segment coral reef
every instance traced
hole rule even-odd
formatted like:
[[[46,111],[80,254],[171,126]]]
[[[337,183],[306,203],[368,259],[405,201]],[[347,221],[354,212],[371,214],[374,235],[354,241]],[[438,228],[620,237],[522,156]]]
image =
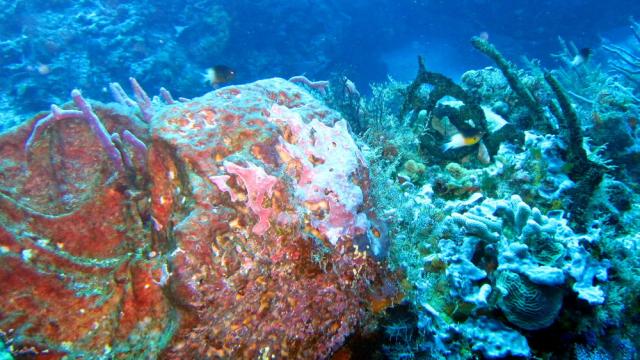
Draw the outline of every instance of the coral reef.
[[[525,338],[519,333],[492,319],[482,317],[476,320],[471,320],[464,323],[461,327],[461,332],[474,343],[472,350],[481,352],[485,357],[491,359],[502,358],[510,356],[521,357],[529,357],[531,354]]]
[[[355,75],[366,56],[382,61],[365,50],[369,41],[381,49],[389,36],[389,15],[358,21],[345,10],[368,10],[372,2],[277,2],[270,0],[225,3],[216,1],[145,3],[109,1],[40,4],[32,0],[20,0],[1,9],[0,66],[7,74],[0,102],[0,279],[3,291],[0,307],[0,358],[381,358],[402,359],[597,358],[636,359],[640,342],[640,161],[640,109],[637,48],[640,28],[633,19],[629,41],[583,51],[561,37],[554,70],[543,60],[523,58],[518,67],[504,55],[514,51],[499,37],[491,36],[505,48],[503,55],[484,35],[472,38],[470,44],[496,66],[469,70],[458,81],[428,68],[419,56],[417,76],[409,84],[389,79],[366,89]],[[206,90],[199,73],[216,63],[232,66],[242,81],[280,74],[290,76],[230,86],[194,98]],[[146,85],[167,84],[180,98],[161,88],[158,96],[149,96],[133,76]],[[20,125],[19,115],[47,107],[51,109]],[[134,91],[131,97],[116,81],[128,78]],[[92,101],[110,94],[116,103]],[[71,88],[71,103],[62,104]],[[369,75],[378,79],[386,68]]]
[[[182,4],[170,1],[162,4],[99,2],[94,4],[78,3],[59,3],[53,11],[42,4],[30,0],[17,2],[12,12],[12,19],[2,23],[4,38],[1,45],[3,52],[12,55],[1,58],[0,65],[7,73],[8,81],[2,85],[13,101],[24,112],[35,112],[52,103],[61,103],[70,89],[76,87],[84,89],[86,94],[95,98],[103,95],[100,90],[109,82],[135,76],[144,83],[169,84],[171,88],[189,96],[197,94],[194,90],[205,91],[205,85],[201,83],[199,73],[211,64],[211,59],[218,56],[228,43],[230,31],[230,19],[224,8],[214,4]],[[159,25],[158,18],[172,17],[173,26]]]
[[[526,105],[533,117],[531,127],[544,133],[553,133],[555,129],[546,115],[544,108],[548,107],[557,123],[555,127],[559,128],[567,144],[567,162],[570,169],[567,174],[576,184],[575,188],[568,192],[572,199],[568,210],[573,222],[580,231],[584,231],[588,220],[587,210],[590,199],[602,180],[607,168],[589,158],[584,147],[582,124],[563,87],[550,72],[544,71],[543,76],[558,104],[550,100],[546,104],[536,98],[533,94],[523,83],[517,75],[514,67],[490,42],[475,36],[472,40],[472,45],[490,58],[494,60],[508,82],[511,88]]]
[[[0,86],[13,105],[0,108],[4,111],[18,106],[18,115],[32,114],[54,103],[64,102],[69,89],[78,88],[91,98],[104,99],[103,86],[109,82],[125,80],[132,75],[144,84],[158,86],[162,84],[189,98],[209,90],[200,75],[207,68],[219,63],[227,64],[237,69],[241,82],[277,75],[294,75],[314,71],[309,76],[329,76],[329,54],[335,51],[340,40],[346,42],[351,35],[350,24],[346,17],[333,16],[335,9],[327,4],[311,4],[306,1],[287,4],[270,0],[228,3],[217,1],[201,1],[190,3],[172,0],[161,2],[121,2],[115,1],[42,3],[32,0],[16,1],[0,11],[2,33],[0,66],[7,77]],[[267,42],[255,34],[269,34]],[[0,131],[7,126],[2,121]]]
[[[421,66],[416,80],[404,89],[395,81],[375,86],[372,99],[364,102],[363,114],[370,127],[362,136],[363,152],[376,173],[371,186],[382,218],[388,221],[391,236],[390,265],[405,272],[405,301],[398,312],[390,312],[389,326],[385,327],[386,353],[390,358],[472,358],[477,355],[487,358],[546,356],[551,354],[570,357],[589,352],[614,356],[618,350],[633,358],[637,326],[622,315],[626,309],[638,309],[626,299],[633,298],[637,265],[621,264],[638,255],[633,222],[638,213],[632,202],[637,198],[623,152],[631,143],[624,122],[637,111],[625,85],[605,77],[597,65],[589,63],[578,69],[542,70],[536,61],[528,61],[529,68],[518,70],[485,40],[475,39],[474,43],[497,62],[500,67],[469,71],[463,75],[460,88],[442,99],[437,96],[449,81],[424,81],[427,71]],[[482,108],[487,132],[481,142],[489,149],[489,162],[482,162],[470,145],[459,154],[444,154],[440,148],[445,136],[477,123],[475,118],[464,126],[458,123],[468,102]],[[554,336],[572,340],[572,349],[547,339]],[[605,142],[619,139],[626,141],[610,153]],[[602,119],[617,129],[604,134]],[[425,107],[433,95],[436,100],[432,107]],[[562,60],[572,52],[567,48]],[[588,78],[571,75],[579,72]]]
[[[137,102],[130,99],[118,85],[111,86],[120,104],[105,104],[86,100],[76,89],[71,93],[75,103],[56,108],[2,135],[2,175],[0,179],[0,277],[4,286],[0,328],[13,352],[46,356],[137,358],[288,357],[325,358],[376,313],[390,304],[397,295],[397,288],[383,261],[388,250],[387,235],[371,211],[368,172],[363,158],[339,116],[297,86],[278,78],[240,86],[228,87],[192,100],[174,101],[168,92],[152,101],[133,80]]]
[[[546,327],[552,324],[561,307],[563,294],[562,287],[570,275],[574,281],[572,288],[580,298],[593,305],[603,304],[605,295],[599,286],[593,284],[594,280],[606,281],[609,262],[594,260],[584,246],[598,242],[597,234],[576,236],[562,217],[562,212],[554,211],[549,217],[542,215],[537,208],[531,208],[514,194],[509,201],[487,199],[463,213],[454,212],[451,216],[454,223],[459,225],[465,232],[461,243],[453,245],[449,239],[439,246],[445,251],[439,258],[455,265],[446,267],[448,276],[455,280],[451,287],[463,298],[477,298],[481,288],[473,285],[487,277],[486,266],[497,262],[497,274],[493,274],[494,282],[491,287],[500,291],[498,304],[510,322],[523,329],[534,330]],[[457,264],[461,261],[467,264],[462,272]],[[483,254],[480,263],[477,259],[479,252]],[[453,252],[456,247],[462,251]]]

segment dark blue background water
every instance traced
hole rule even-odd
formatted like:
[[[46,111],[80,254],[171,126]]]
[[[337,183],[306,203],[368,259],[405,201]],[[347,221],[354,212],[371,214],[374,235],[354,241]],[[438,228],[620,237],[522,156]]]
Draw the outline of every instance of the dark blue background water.
[[[335,55],[336,67],[347,67],[354,73],[354,77],[360,83],[383,80],[388,72],[402,80],[408,80],[415,74],[415,53],[424,53],[429,66],[454,77],[471,68],[491,64],[468,45],[471,36],[486,32],[492,42],[510,58],[517,60],[522,56],[541,59],[548,66],[555,65],[549,54],[559,51],[557,36],[573,41],[580,47],[598,47],[601,37],[617,37],[618,29],[624,28],[625,37],[629,16],[640,14],[640,1],[581,1],[577,0],[559,1],[528,1],[524,0],[508,1],[472,0],[462,1],[400,1],[374,0],[370,1],[335,1],[337,11],[351,18],[349,29]]]
[[[401,81],[411,81],[416,69],[416,54],[425,55],[428,67],[457,79],[462,72],[492,64],[469,45],[469,38],[484,32],[506,56],[517,62],[523,56],[541,59],[544,67],[556,66],[550,54],[559,50],[558,35],[580,46],[598,48],[602,36],[616,41],[628,36],[629,16],[640,17],[640,2],[619,0],[605,1],[499,1],[477,0],[444,1],[426,0],[256,0],[205,1],[152,0],[134,2],[114,0],[90,1],[50,1],[22,0],[0,2],[0,68],[6,80],[0,84],[6,105],[31,112],[48,108],[49,104],[67,101],[70,88],[80,88],[91,97],[109,100],[103,89],[111,81],[126,82],[129,76],[134,76],[154,94],[161,85],[169,88],[178,96],[195,97],[211,89],[200,78],[206,68],[216,64],[227,64],[237,69],[236,84],[274,76],[287,77],[304,74],[314,79],[326,79],[336,75],[347,75],[366,93],[368,83],[384,81],[388,74]],[[49,66],[46,75],[37,71],[40,64]]]
[[[549,54],[558,51],[558,36],[573,41],[580,47],[597,47],[602,36],[615,36],[616,30],[627,27],[629,16],[640,15],[640,1],[581,1],[577,0],[559,1],[491,1],[487,0],[439,1],[424,0],[414,1],[369,0],[365,1],[325,1],[334,12],[331,17],[347,22],[344,30],[326,33],[330,37],[334,36],[340,39],[331,53],[331,66],[327,68],[306,70],[310,72],[347,68],[360,83],[383,80],[388,72],[402,80],[409,80],[414,74],[416,53],[424,53],[431,68],[455,76],[468,69],[489,63],[468,45],[470,37],[486,32],[492,41],[508,56],[517,60],[522,55],[540,59],[553,66]],[[278,18],[262,18],[260,11],[251,2],[237,1],[227,6],[242,23],[239,27],[247,29],[247,33],[234,33],[238,40],[230,43],[259,47],[266,44],[278,48],[288,44],[274,44],[269,39],[271,35],[269,23],[279,23]],[[324,32],[323,23],[330,23],[332,18],[319,20],[317,31]],[[315,7],[311,2],[302,1],[306,7]],[[292,27],[287,32],[299,32],[300,28]],[[308,29],[308,36],[314,36],[313,29]]]

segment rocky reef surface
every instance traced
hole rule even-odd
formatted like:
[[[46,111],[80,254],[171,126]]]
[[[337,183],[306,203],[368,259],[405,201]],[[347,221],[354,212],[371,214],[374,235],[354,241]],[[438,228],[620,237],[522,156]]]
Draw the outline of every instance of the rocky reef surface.
[[[28,356],[100,358],[243,358],[270,357],[325,358],[341,346],[346,338],[392,302],[399,292],[384,263],[389,241],[371,209],[368,167],[340,116],[294,84],[278,78],[225,88],[191,100],[175,101],[167,91],[151,100],[133,79],[136,101],[130,99],[117,83],[111,86],[118,103],[103,104],[85,99],[77,90],[72,91],[73,103],[52,109],[0,136],[0,280],[3,289],[0,322],[3,339],[16,355]]]

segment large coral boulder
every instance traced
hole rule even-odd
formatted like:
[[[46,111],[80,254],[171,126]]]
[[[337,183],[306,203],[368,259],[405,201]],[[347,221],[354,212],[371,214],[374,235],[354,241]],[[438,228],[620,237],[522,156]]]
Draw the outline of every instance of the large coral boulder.
[[[86,357],[203,359],[264,357],[321,358],[329,356],[377,310],[384,307],[395,295],[395,289],[384,268],[385,239],[370,210],[367,167],[343,120],[303,90],[284,80],[273,79],[240,86],[228,87],[193,100],[158,106],[148,125],[132,108],[94,103],[93,109],[108,132],[121,134],[127,129],[148,146],[148,150],[114,141],[126,164],[120,171],[96,139],[96,130],[80,117],[54,122],[25,148],[25,143],[38,121],[33,121],[0,136],[0,331],[13,350],[55,358],[67,355]]]

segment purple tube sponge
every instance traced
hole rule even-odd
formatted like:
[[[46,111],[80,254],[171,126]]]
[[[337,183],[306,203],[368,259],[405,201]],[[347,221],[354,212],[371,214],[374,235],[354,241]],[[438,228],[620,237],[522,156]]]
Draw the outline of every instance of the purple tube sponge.
[[[60,120],[71,118],[82,118],[84,114],[80,111],[74,110],[64,110],[55,105],[51,105],[51,113],[37,122],[34,127],[31,134],[27,140],[25,144],[25,151],[28,151],[35,141],[47,127]]]
[[[134,92],[137,103],[142,113],[144,119],[148,124],[153,116],[152,102],[147,94],[135,78],[131,77],[129,79]]]
[[[60,120],[71,118],[78,118],[86,120],[90,128],[92,133],[96,135],[111,161],[112,161],[118,172],[123,172],[123,167],[122,158],[120,153],[112,141],[111,136],[95,113],[93,111],[89,103],[82,97],[81,93],[78,89],[74,89],[71,93],[74,102],[80,111],[74,110],[64,110],[55,105],[51,105],[51,113],[38,121],[35,125],[31,134],[25,144],[25,151],[28,151],[35,141],[47,127]]]
[[[167,104],[174,104],[175,102],[171,94],[166,88],[162,87],[160,89],[160,94],[161,96]]]
[[[327,89],[329,85],[329,81],[312,81],[310,80],[306,77],[302,75],[298,76],[291,77],[288,81],[289,81],[293,83],[301,83],[319,91],[322,95],[326,95],[326,89]]]
[[[129,130],[125,130],[122,134],[123,141],[130,145],[133,149],[136,160],[140,166],[144,166],[146,162],[147,153],[148,149],[145,143],[142,141],[131,132]]]
[[[109,86],[114,100],[122,105],[129,107],[134,107],[138,104],[130,98],[128,96],[122,87],[119,83],[115,82],[116,83],[110,83]]]
[[[81,93],[78,89],[74,89],[71,93],[74,102],[83,114],[90,127],[92,132],[96,135],[104,148],[108,156],[111,160],[118,171],[122,172],[124,168],[123,167],[122,158],[120,153],[112,141],[109,133],[95,113],[93,111],[90,104],[82,97]]]
[[[131,160],[131,157],[124,151],[122,139],[118,133],[113,133],[109,136],[112,142],[121,153],[123,162],[126,168],[131,169],[133,168],[133,164]]]

